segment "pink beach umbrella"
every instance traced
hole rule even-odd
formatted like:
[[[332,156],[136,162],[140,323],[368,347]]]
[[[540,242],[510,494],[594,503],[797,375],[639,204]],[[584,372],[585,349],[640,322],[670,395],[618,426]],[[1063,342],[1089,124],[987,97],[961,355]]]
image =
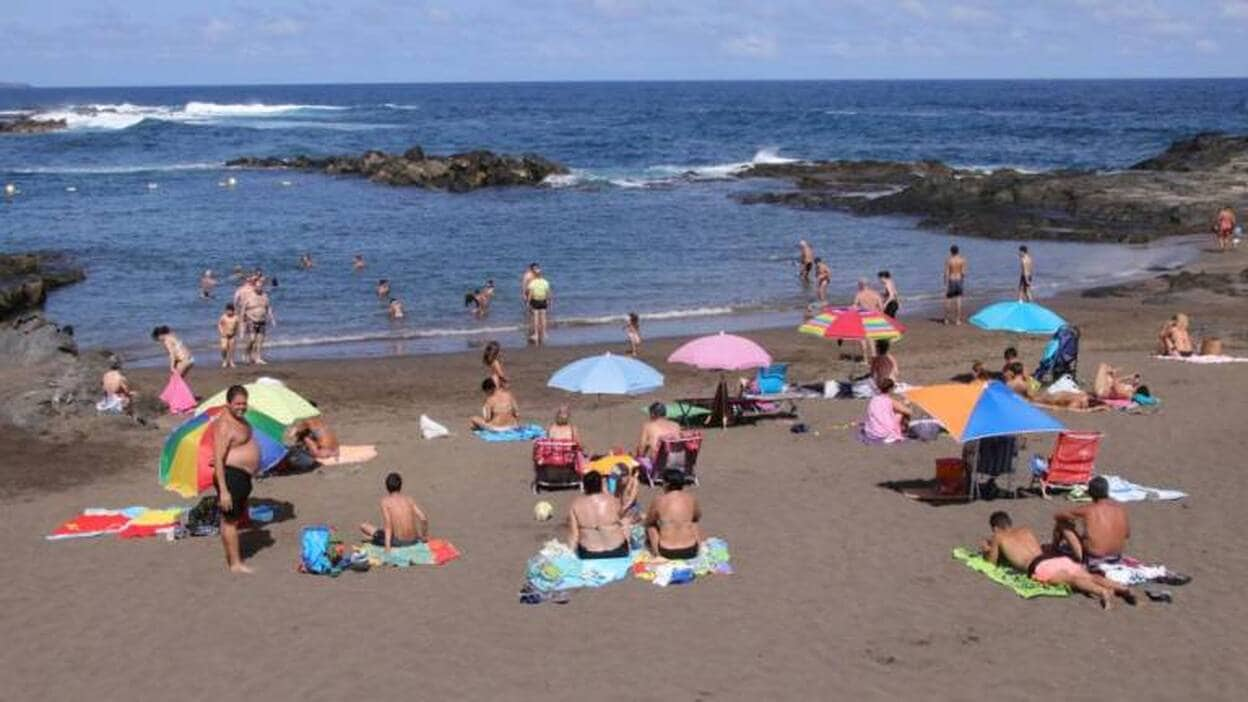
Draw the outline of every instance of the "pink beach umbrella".
[[[772,358],[764,348],[752,340],[736,335],[720,332],[719,334],[702,337],[690,341],[676,349],[668,358],[667,362],[689,365],[702,370],[735,371],[771,366]]]

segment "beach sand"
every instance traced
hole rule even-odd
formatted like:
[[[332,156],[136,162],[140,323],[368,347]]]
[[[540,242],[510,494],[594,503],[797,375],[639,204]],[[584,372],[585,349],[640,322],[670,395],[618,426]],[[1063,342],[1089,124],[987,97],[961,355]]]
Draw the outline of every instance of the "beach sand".
[[[1156,415],[1059,414],[1068,427],[1106,431],[1099,469],[1143,484],[1183,489],[1192,496],[1177,503],[1132,504],[1131,553],[1194,576],[1169,605],[1120,606],[1107,614],[1085,597],[1025,601],[951,560],[952,547],[979,544],[997,508],[1047,536],[1053,512],[1070,504],[1036,498],[934,507],[908,499],[880,483],[932,477],[934,459],[960,453],[953,440],[866,448],[843,425],[863,415],[863,401],[810,400],[801,404],[802,418],[816,433],[795,436],[783,420],[708,432],[699,466],[705,532],[728,540],[737,573],[664,590],[634,579],[595,591],[576,591],[567,606],[517,604],[525,560],[561,529],[560,521],[534,522],[528,444],[486,444],[467,433],[464,420],[480,406],[481,361],[475,350],[453,355],[282,363],[263,369],[319,403],[346,443],[376,443],[381,456],[371,463],[261,481],[254,495],[293,503],[295,515],[244,540],[255,577],[228,577],[217,538],[129,542],[111,538],[49,543],[42,536],[81,508],[178,503],[155,483],[158,453],[172,419],[148,430],[106,417],[78,423],[65,435],[37,440],[9,429],[0,433],[4,492],[0,535],[9,565],[0,594],[4,699],[382,699],[865,699],[1235,699],[1248,680],[1248,608],[1236,588],[1248,580],[1242,444],[1248,365],[1198,366],[1150,359],[1156,332],[1164,318],[1180,310],[1225,339],[1229,353],[1248,354],[1243,300],[1192,290],[1161,304],[1143,304],[1138,296],[1090,300],[1072,294],[1045,302],[1084,329],[1081,367],[1088,376],[1099,360],[1140,371],[1164,404]],[[300,526],[327,521],[350,537],[359,521],[376,519],[383,476],[393,469],[430,515],[433,534],[456,543],[464,557],[448,565],[319,578],[295,573]],[[558,404],[567,401],[591,449],[633,445],[649,396],[625,399],[570,397],[543,386],[554,369],[599,347],[507,350],[506,361],[525,420],[548,422]],[[1031,369],[1045,341],[940,325],[902,312],[912,331],[896,348],[904,381],[928,385],[967,371],[976,357],[995,369],[1004,346],[1016,344]],[[860,366],[837,358],[836,344],[782,330],[752,333],[800,382],[845,377]],[[711,392],[716,377],[663,363],[677,340],[647,341],[642,357],[668,374],[664,398]],[[204,394],[256,374],[199,367],[189,379]],[[416,425],[423,412],[453,428],[449,439],[422,441]],[[1248,258],[1239,252],[1224,257],[1206,256],[1194,268],[1242,270]],[[158,391],[161,373],[145,369],[132,375],[142,390]],[[1030,438],[1019,467],[1053,441]],[[572,493],[550,495],[561,517]]]

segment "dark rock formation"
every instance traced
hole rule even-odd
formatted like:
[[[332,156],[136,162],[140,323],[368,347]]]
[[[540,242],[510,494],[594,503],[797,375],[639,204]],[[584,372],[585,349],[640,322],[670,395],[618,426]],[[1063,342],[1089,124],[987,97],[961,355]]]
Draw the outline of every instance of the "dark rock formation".
[[[756,166],[742,172],[741,177],[781,177],[791,180],[795,189],[781,192],[752,192],[733,196],[744,204],[769,203],[809,209],[837,209],[861,215],[901,214],[921,217],[921,224],[975,237],[1053,239],[1114,242],[1142,242],[1164,236],[1208,231],[1211,218],[1219,208],[1242,199],[1242,183],[1248,170],[1248,137],[1206,134],[1173,144],[1165,153],[1122,172],[1060,171],[1031,174],[1004,169],[992,172],[958,171],[936,163],[826,162]],[[880,194],[862,194],[864,190],[884,191]]]
[[[28,117],[20,117],[14,120],[0,121],[0,134],[36,134],[67,129],[67,121],[63,119],[41,120]]]
[[[1089,288],[1082,292],[1083,297],[1096,299],[1114,297],[1139,297],[1147,304],[1168,304],[1176,294],[1193,291],[1201,291],[1233,297],[1248,297],[1248,269],[1244,269],[1237,274],[1228,272],[1184,271],[1162,274],[1154,278],[1114,285]]]
[[[85,275],[82,269],[74,266],[65,258],[56,254],[22,254],[18,255],[0,255],[0,321],[39,307],[44,301],[49,290],[83,280]]]
[[[396,186],[415,186],[461,192],[487,187],[540,184],[548,175],[568,173],[567,167],[535,155],[510,156],[481,150],[447,156],[429,156],[417,145],[400,156],[372,149],[359,157],[341,156],[318,158],[302,155],[289,158],[245,157],[228,161],[226,167],[309,170],[335,174],[361,175],[375,182]]]

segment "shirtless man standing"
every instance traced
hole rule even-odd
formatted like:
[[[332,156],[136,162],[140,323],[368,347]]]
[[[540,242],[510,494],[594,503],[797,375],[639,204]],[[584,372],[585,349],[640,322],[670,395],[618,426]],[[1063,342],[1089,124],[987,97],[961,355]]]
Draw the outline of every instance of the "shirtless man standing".
[[[946,287],[945,313],[944,324],[962,325],[962,299],[964,292],[964,280],[966,269],[966,261],[960,254],[958,246],[954,245],[950,247],[950,254],[946,262],[943,279]]]
[[[814,261],[817,289],[817,299],[821,302],[827,302],[827,292],[831,278],[831,271],[829,265],[820,258],[816,257]]]
[[[199,281],[200,295],[201,299],[208,299],[212,298],[213,292],[218,282],[211,269],[206,269],[203,273]]]
[[[251,573],[252,569],[243,564],[239,546],[238,523],[247,513],[253,478],[259,470],[260,450],[251,427],[244,416],[248,407],[248,391],[240,385],[233,385],[226,391],[226,411],[222,412],[213,420],[214,444],[213,460],[214,484],[218,492],[218,502],[221,513],[220,531],[228,569],[234,573]]]
[[[816,260],[813,248],[805,239],[799,240],[799,258],[798,262],[799,274],[799,278],[804,285],[809,284],[810,280],[810,276]]]
[[[857,291],[851,305],[862,310],[877,312],[883,312],[884,303],[879,293],[869,286],[868,281],[864,278],[860,278],[857,283]],[[871,359],[872,344],[865,338],[860,341],[864,359]]]
[[[1121,556],[1131,533],[1126,508],[1110,498],[1108,481],[1102,476],[1097,476],[1088,483],[1088,495],[1093,499],[1092,503],[1054,514],[1055,526],[1052,547],[1055,551],[1062,547],[1077,561],[1086,564],[1096,559],[1111,558]],[[1078,526],[1081,521],[1083,525],[1083,534],[1079,533]]]
[[[1021,245],[1019,251],[1020,275],[1018,293],[1020,302],[1029,302],[1033,300],[1032,289],[1032,285],[1034,270],[1034,263],[1026,245]]]
[[[259,365],[267,364],[262,357],[262,348],[269,324],[276,324],[269,297],[263,289],[261,282],[257,280],[243,310],[243,315],[250,338],[247,344],[246,356],[249,363]]]
[[[1218,212],[1214,222],[1214,231],[1219,252],[1220,251],[1226,251],[1231,247],[1233,234],[1236,224],[1236,217],[1234,209],[1230,207],[1224,207]]]
[[[883,270],[878,273],[878,278],[883,288],[882,299],[884,303],[883,312],[890,317],[895,318],[899,310],[900,300],[898,291],[895,283],[892,278],[890,270]]]
[[[380,500],[383,523],[380,528],[367,522],[361,524],[360,529],[373,545],[384,547],[386,553],[390,552],[391,548],[408,546],[425,541],[428,537],[428,518],[412,498],[401,494],[402,478],[398,473],[391,472],[385,477],[387,495]]]
[[[649,418],[644,424],[634,454],[638,460],[651,466],[657,458],[659,448],[662,438],[680,434],[681,426],[666,417],[666,406],[660,402],[654,402],[648,409]]]
[[[1002,511],[993,513],[989,519],[993,534],[983,543],[982,554],[989,563],[995,563],[1002,557],[1015,568],[1028,574],[1032,579],[1045,584],[1066,584],[1078,591],[1097,598],[1104,609],[1110,609],[1113,595],[1121,596],[1128,604],[1135,605],[1136,599],[1129,589],[1100,576],[1091,574],[1086,568],[1065,555],[1045,552],[1033,532],[1025,527],[1014,527],[1008,514]]]
[[[697,557],[702,539],[702,534],[699,525],[701,517],[700,507],[695,496],[684,491],[685,474],[677,469],[668,469],[663,474],[664,491],[652,500],[644,520],[649,547],[655,555],[668,559],[688,560]]]
[[[518,407],[514,398],[508,390],[498,386],[492,378],[487,378],[482,381],[481,387],[487,397],[482,409],[482,415],[470,418],[470,424],[474,430],[503,431],[519,427],[519,418]]]

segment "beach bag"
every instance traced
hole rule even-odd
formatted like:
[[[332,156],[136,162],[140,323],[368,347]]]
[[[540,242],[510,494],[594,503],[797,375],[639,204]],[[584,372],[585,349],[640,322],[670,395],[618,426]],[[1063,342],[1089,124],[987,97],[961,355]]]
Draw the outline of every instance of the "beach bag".
[[[304,527],[301,532],[300,543],[300,572],[317,575],[337,575],[341,570],[334,558],[336,552],[332,528],[327,525],[315,525]]]
[[[190,536],[212,536],[217,534],[219,529],[220,515],[216,496],[208,495],[201,499],[199,503],[187,513],[185,520],[185,527]]]
[[[421,414],[419,422],[422,436],[426,439],[431,439],[449,436],[449,430],[444,426],[431,419],[426,414]]]
[[[1201,343],[1199,355],[1204,356],[1220,356],[1223,352],[1223,347],[1220,338],[1216,337],[1206,337]]]

